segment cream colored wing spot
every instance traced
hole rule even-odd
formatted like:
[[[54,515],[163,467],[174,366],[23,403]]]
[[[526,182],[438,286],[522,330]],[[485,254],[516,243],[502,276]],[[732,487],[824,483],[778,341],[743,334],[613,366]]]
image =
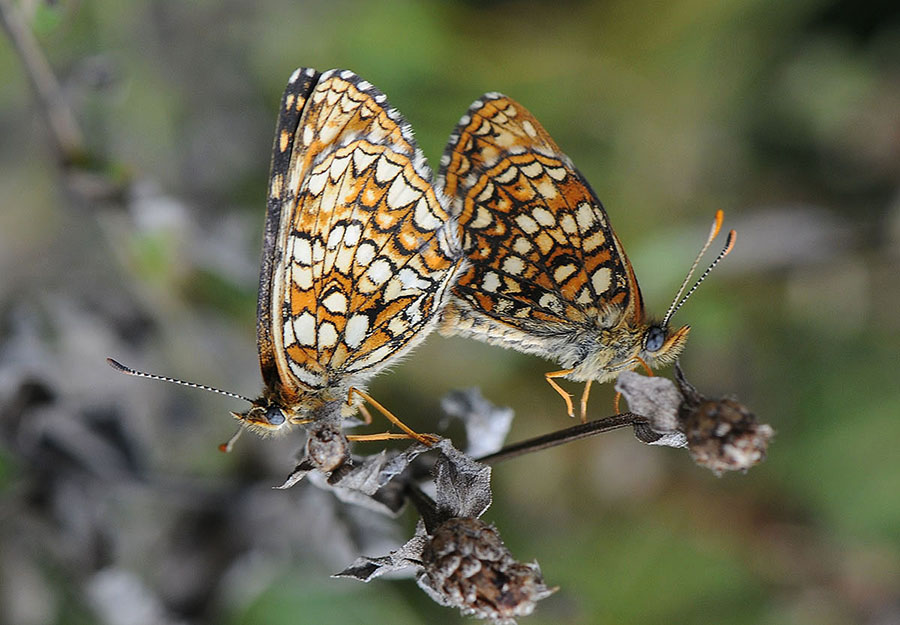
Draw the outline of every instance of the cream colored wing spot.
[[[384,258],[379,258],[370,264],[366,272],[366,275],[371,282],[377,287],[382,285],[392,276],[392,267],[390,261]]]
[[[353,151],[353,163],[357,172],[361,172],[369,168],[374,161],[378,157],[378,153],[371,153],[362,149],[358,149]]]
[[[484,187],[480,194],[476,198],[476,202],[485,202],[493,196],[495,189],[492,183],[488,182]]]
[[[557,168],[547,168],[547,172],[550,177],[558,182],[560,182],[568,176],[568,172],[562,166]]]
[[[436,230],[445,222],[437,216],[430,207],[426,197],[423,197],[417,202],[413,216],[414,222],[418,229],[427,232],[431,232]]]
[[[352,248],[356,247],[359,243],[362,232],[362,227],[358,222],[354,222],[347,225],[344,232],[343,243],[345,247]]]
[[[432,281],[425,279],[414,270],[408,267],[405,267],[399,271],[397,275],[404,290],[416,292],[421,291],[425,291],[432,287]]]
[[[343,176],[346,171],[351,159],[349,155],[346,156],[333,158],[329,167],[328,174],[332,181],[337,181]]]
[[[382,156],[377,163],[375,171],[375,178],[376,182],[382,185],[394,179],[401,169],[400,165],[393,163],[386,157]]]
[[[476,229],[482,229],[490,226],[493,222],[493,217],[490,211],[486,208],[482,206],[477,206],[475,210],[475,218],[468,223],[468,227]]]
[[[283,331],[283,341],[285,348],[289,347],[297,341],[294,335],[294,323],[290,322],[282,323]]]
[[[586,202],[582,202],[576,209],[575,217],[578,225],[582,232],[587,232],[594,225],[596,221],[594,209],[591,205]]]
[[[532,211],[532,216],[539,225],[545,227],[554,227],[556,224],[556,220],[552,213],[542,206],[537,206]]]
[[[353,247],[341,247],[334,259],[334,268],[342,274],[347,275],[351,274],[354,258]]]
[[[536,161],[523,166],[520,166],[520,170],[526,177],[531,178],[535,178],[539,176],[543,171],[543,167],[541,163]]]
[[[309,177],[306,186],[308,192],[314,196],[319,196],[324,190],[328,177],[328,169],[320,170]]]
[[[346,313],[348,304],[347,297],[344,293],[337,291],[331,293],[321,301],[321,305],[328,311],[333,314],[342,314]]]
[[[504,259],[502,265],[503,271],[509,274],[515,275],[519,275],[525,270],[525,263],[522,258],[511,256]]]
[[[568,264],[557,267],[554,271],[554,279],[557,283],[561,284],[571,276],[577,271],[577,267],[572,264]]]
[[[328,234],[328,238],[325,246],[326,250],[332,251],[337,249],[344,239],[345,235],[345,225],[335,225]]]
[[[388,324],[388,329],[389,333],[395,336],[405,334],[409,329],[410,325],[408,321],[399,316],[397,317],[393,317]]]
[[[312,266],[301,266],[295,265],[291,273],[291,278],[293,282],[301,291],[308,291],[313,287],[314,279]]]
[[[357,264],[364,267],[368,267],[374,258],[377,251],[376,247],[371,241],[363,241],[357,248],[355,258]]]
[[[314,130],[309,126],[305,126],[302,132],[301,140],[304,145],[310,146],[315,136]]]
[[[498,183],[504,185],[511,183],[517,177],[518,173],[518,167],[510,166],[501,173],[494,177],[494,180]]]
[[[368,316],[364,314],[353,314],[347,321],[344,333],[344,341],[349,348],[354,349],[358,349],[366,337],[368,332],[370,322]]]
[[[320,237],[316,236],[312,244],[312,250],[313,254],[312,256],[314,265],[318,265],[324,260],[325,254],[325,248],[323,243]]]
[[[574,234],[578,232],[578,228],[574,217],[570,213],[566,213],[561,216],[559,222],[560,226],[565,233],[569,235]]]
[[[304,266],[308,266],[312,264],[312,246],[308,238],[293,237],[293,245],[292,256],[295,262]]]
[[[318,350],[332,348],[337,344],[338,333],[334,324],[328,321],[324,321],[319,325],[318,332]]]
[[[293,319],[293,333],[298,344],[306,346],[311,346],[315,345],[316,339],[316,321],[314,316],[310,312],[305,312]]]
[[[528,215],[523,214],[516,216],[515,221],[516,223],[522,231],[529,235],[537,233],[540,229],[540,227],[534,219]]]
[[[594,272],[591,278],[591,284],[595,292],[598,296],[606,292],[610,288],[612,275],[610,269],[606,267],[603,267]]]
[[[411,204],[420,198],[421,192],[417,189],[411,186],[402,175],[397,175],[390,187],[387,194],[387,203],[392,208],[401,208]]]
[[[513,244],[513,249],[516,253],[524,255],[533,249],[533,246],[530,241],[526,238],[521,236],[516,238]]]
[[[494,272],[489,272],[484,275],[481,287],[483,291],[490,293],[495,293],[501,284],[499,276]]]

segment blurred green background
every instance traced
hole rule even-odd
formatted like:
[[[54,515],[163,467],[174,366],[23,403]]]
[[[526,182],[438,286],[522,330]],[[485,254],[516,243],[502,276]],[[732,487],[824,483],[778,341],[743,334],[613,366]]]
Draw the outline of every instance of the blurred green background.
[[[738,234],[737,248],[676,317],[694,327],[682,362],[689,379],[708,395],[735,395],[778,431],[767,460],[744,475],[713,476],[680,450],[648,448],[623,431],[502,464],[494,468],[494,504],[487,514],[519,559],[540,561],[547,583],[561,588],[523,623],[900,624],[900,393],[897,382],[900,345],[900,6],[893,2],[712,0],[574,2],[326,1],[2,0],[17,10],[36,38],[79,122],[90,157],[87,168],[62,170],[20,60],[7,38],[0,45],[0,413],[6,436],[0,440],[0,606],[0,623],[439,623],[464,622],[456,612],[433,605],[409,580],[362,583],[328,578],[357,555],[345,539],[322,540],[324,520],[354,516],[311,488],[270,492],[292,468],[296,441],[243,439],[230,457],[214,448],[233,431],[227,411],[244,408],[224,398],[117,376],[102,361],[108,354],[139,367],[252,395],[259,387],[254,340],[256,277],[270,147],[278,98],[294,67],[350,68],[380,88],[410,121],[427,156],[435,165],[450,131],[475,97],[500,90],[528,106],[591,182],[630,255],[649,309],[662,315],[719,207]],[[422,430],[434,430],[440,397],[450,389],[478,385],[489,400],[515,408],[512,441],[569,425],[561,400],[541,378],[554,364],[477,343],[436,336],[370,387],[371,394]],[[108,459],[73,425],[101,413],[124,423],[138,461]],[[144,620],[122,621],[109,606],[134,595],[159,609]],[[609,384],[592,391],[591,416],[612,414],[612,389]],[[196,491],[212,506],[172,520],[165,511],[192,504]],[[51,390],[45,402],[22,393],[23,378]],[[29,455],[37,441],[52,441],[53,453]],[[407,516],[395,538],[411,535],[413,518]],[[109,181],[130,180],[124,198]],[[202,578],[203,591],[178,594]],[[247,544],[231,542],[237,524]],[[206,544],[203,558],[183,555]],[[386,554],[387,542],[366,554]]]

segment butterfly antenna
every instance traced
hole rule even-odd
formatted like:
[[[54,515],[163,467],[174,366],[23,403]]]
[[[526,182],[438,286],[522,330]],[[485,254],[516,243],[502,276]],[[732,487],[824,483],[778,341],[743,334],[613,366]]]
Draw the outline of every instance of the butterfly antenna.
[[[733,250],[736,239],[736,230],[730,230],[724,248],[695,283],[688,291],[677,305],[673,309],[671,314],[665,318],[666,323],[680,308],[696,290],[699,286],[723,258],[724,258]]]
[[[184,381],[169,377],[138,371],[122,364],[111,358],[107,358],[106,361],[112,368],[124,374],[128,375],[173,383],[185,386],[204,390],[227,396],[232,398],[239,399],[252,403],[253,400],[241,395],[225,391],[206,385]]]
[[[721,209],[716,211],[713,223],[706,241],[695,259],[677,292],[662,322],[662,327],[666,327],[671,318],[693,293],[699,285],[722,259],[730,253],[734,246],[736,235],[734,230],[730,231],[724,248],[717,258],[711,264],[683,298],[682,294],[693,275],[700,261],[720,231],[724,218],[724,213]]]

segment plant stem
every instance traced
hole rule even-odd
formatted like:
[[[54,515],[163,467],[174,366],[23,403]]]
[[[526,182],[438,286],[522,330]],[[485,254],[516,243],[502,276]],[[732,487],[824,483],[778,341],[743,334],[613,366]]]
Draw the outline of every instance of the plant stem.
[[[494,453],[477,459],[478,462],[490,465],[521,456],[578,440],[594,436],[628,426],[638,425],[647,423],[647,419],[640,415],[629,412],[619,414],[599,419],[560,430],[551,433],[509,445]]]

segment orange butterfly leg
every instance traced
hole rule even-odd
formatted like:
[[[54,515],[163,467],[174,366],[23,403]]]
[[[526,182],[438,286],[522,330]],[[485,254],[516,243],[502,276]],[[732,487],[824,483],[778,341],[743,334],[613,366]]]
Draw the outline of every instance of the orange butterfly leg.
[[[642,358],[636,356],[637,364],[642,365],[646,372],[648,377],[654,377],[654,374],[652,370]],[[622,392],[617,392],[614,398],[614,410],[615,414],[620,414],[620,400],[622,396]]]
[[[410,436],[406,434],[392,433],[384,432],[386,433],[361,435],[347,435],[348,440],[360,442],[368,442],[386,440],[406,440],[410,439]]]
[[[646,372],[648,377],[654,377],[654,373],[647,363],[641,358],[636,356],[635,357],[639,364],[643,367]]]
[[[575,369],[568,369],[558,371],[545,373],[545,378],[550,385],[562,396],[566,404],[568,417],[574,417],[574,408],[571,399],[571,394],[567,392],[554,381],[553,378],[563,377],[573,372]]]
[[[593,380],[587,380],[582,396],[581,401],[581,422],[586,424],[587,420],[587,405],[591,387]]]
[[[387,433],[371,435],[360,435],[348,436],[350,440],[391,440],[399,438],[406,438],[413,439],[426,445],[431,446],[439,440],[439,437],[429,434],[419,434],[407,426],[403,422],[370,396],[364,392],[354,387],[349,387],[347,403],[351,403],[354,394],[358,395],[362,399],[370,404],[389,420],[406,433],[402,435],[398,434]],[[371,414],[368,419],[371,420]],[[366,438],[360,438],[362,436]]]

